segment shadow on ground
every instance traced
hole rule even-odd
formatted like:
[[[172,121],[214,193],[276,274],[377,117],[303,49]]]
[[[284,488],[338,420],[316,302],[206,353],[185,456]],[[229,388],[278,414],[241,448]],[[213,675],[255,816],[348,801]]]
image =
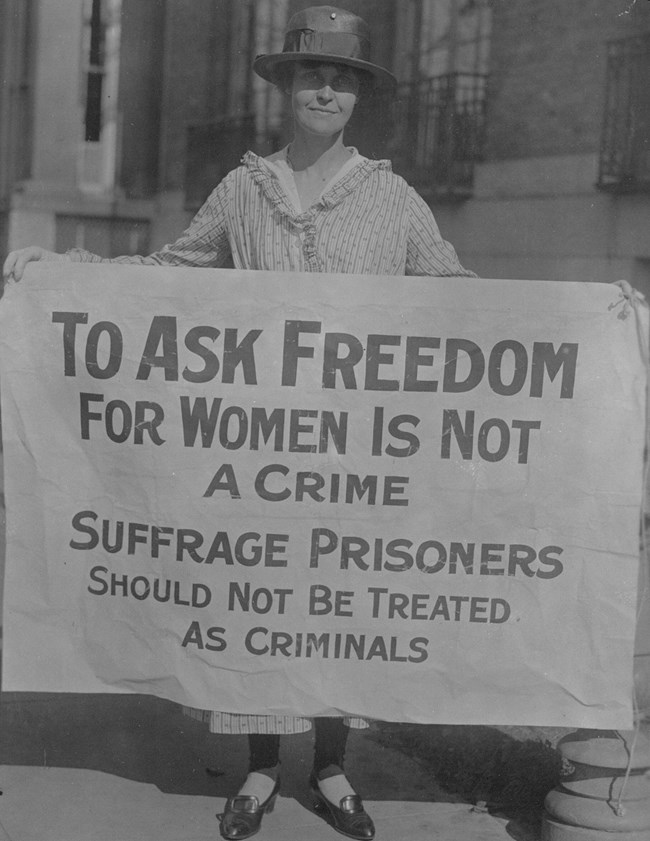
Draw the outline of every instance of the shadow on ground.
[[[158,698],[136,695],[110,695],[3,693],[0,705],[0,765],[33,766],[96,770],[156,786],[163,793],[227,797],[238,787],[246,772],[247,736],[214,735],[202,724],[184,715],[178,705]],[[374,722],[369,730],[350,732],[346,769],[354,784],[367,800],[469,803],[507,820],[507,832],[518,841],[538,839],[543,799],[559,778],[559,758],[551,745],[535,741],[518,741],[491,727],[403,725]],[[282,793],[309,808],[307,780],[311,766],[312,737],[309,733],[285,737],[282,743]]]
[[[3,693],[0,706],[0,764],[84,769],[95,770],[154,785],[165,793],[227,797],[245,776],[248,750],[247,736],[211,735],[206,726],[186,716],[178,705],[152,696],[27,693]],[[433,801],[450,800],[418,760],[410,760],[404,752],[369,737],[370,731],[351,731],[348,747],[348,770],[367,798]],[[285,737],[282,741],[283,793],[303,801],[311,768],[312,735],[308,733]]]
[[[507,831],[516,839],[539,837],[545,795],[560,781],[561,759],[551,740],[515,738],[495,728],[482,726],[400,725],[381,723],[373,732],[372,737],[419,760],[450,798],[457,797],[459,801],[471,803],[492,813],[508,819]]]

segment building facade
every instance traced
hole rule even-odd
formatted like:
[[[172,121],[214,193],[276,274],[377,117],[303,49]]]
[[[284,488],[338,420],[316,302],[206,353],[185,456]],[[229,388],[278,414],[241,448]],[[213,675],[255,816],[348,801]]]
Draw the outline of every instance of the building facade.
[[[347,7],[371,21],[376,60],[392,68],[400,83],[397,99],[363,101],[349,137],[367,156],[388,157],[432,205],[445,236],[454,242],[465,263],[484,276],[608,281],[623,278],[650,292],[650,242],[645,234],[650,220],[650,107],[645,93],[650,77],[650,3],[625,0],[546,0],[347,0]],[[268,153],[286,140],[286,105],[281,94],[250,71],[254,55],[279,49],[288,16],[312,0],[57,0],[5,0],[0,11],[0,250],[35,242],[57,250],[79,244],[110,255],[156,248],[180,231],[219,178],[237,163],[246,147]]]
[[[473,201],[463,208],[455,223],[471,231],[484,275],[606,281],[627,278],[646,293],[650,291],[649,243],[646,234],[650,220],[650,196],[647,171],[650,146],[647,85],[650,62],[650,4],[601,0],[576,3],[520,1],[493,3],[489,91],[484,157],[476,169]]]

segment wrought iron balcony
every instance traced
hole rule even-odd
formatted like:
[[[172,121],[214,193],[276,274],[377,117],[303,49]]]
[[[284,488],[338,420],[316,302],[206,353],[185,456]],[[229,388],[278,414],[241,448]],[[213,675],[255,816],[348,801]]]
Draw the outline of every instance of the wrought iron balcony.
[[[187,209],[197,210],[211,191],[228,172],[239,165],[242,155],[246,150],[255,148],[256,138],[255,115],[249,114],[237,117],[221,119],[213,122],[188,126],[187,137],[185,172],[185,205]]]
[[[393,108],[392,134],[388,146],[388,157],[392,158],[395,170],[402,175],[426,197],[441,198],[463,198],[472,194],[475,163],[481,159],[485,132],[485,107],[487,76],[479,74],[452,73],[427,79],[401,86]]]
[[[650,79],[650,34],[609,42],[608,51],[604,122],[601,143],[598,185],[601,189],[618,192],[650,191]]]

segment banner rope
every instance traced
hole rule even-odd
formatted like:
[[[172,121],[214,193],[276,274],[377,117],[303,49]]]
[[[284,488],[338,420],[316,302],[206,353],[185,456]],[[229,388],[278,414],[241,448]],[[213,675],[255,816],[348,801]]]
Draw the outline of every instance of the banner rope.
[[[646,370],[646,402],[644,467],[642,475],[643,481],[640,525],[641,590],[638,601],[636,617],[637,628],[641,617],[642,608],[650,594],[650,558],[648,554],[646,527],[646,509],[648,498],[648,483],[650,476],[650,430],[648,422],[650,415],[650,390],[648,386],[650,371],[649,337],[646,333],[641,315],[642,308],[647,309],[647,303],[644,296],[632,287],[628,281],[620,280],[615,283],[621,290],[620,298],[608,306],[610,311],[620,305],[621,309],[617,316],[621,320],[626,320],[632,311],[634,315],[640,351]],[[629,748],[627,765],[620,790],[613,807],[615,814],[619,817],[624,817],[623,797],[631,775],[634,753],[640,732],[642,715],[635,685],[633,692],[633,705],[634,727],[633,736]],[[627,742],[620,732],[616,731],[618,738],[627,746]]]

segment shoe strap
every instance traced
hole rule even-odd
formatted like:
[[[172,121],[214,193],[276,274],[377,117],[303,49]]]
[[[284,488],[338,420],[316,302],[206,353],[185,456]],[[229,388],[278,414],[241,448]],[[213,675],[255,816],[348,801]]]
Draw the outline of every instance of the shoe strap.
[[[253,795],[237,795],[229,798],[228,805],[232,811],[244,813],[256,813],[259,809],[259,801],[257,797]]]
[[[348,795],[341,799],[340,806],[341,811],[352,814],[364,811],[362,799],[358,794],[353,795]]]

